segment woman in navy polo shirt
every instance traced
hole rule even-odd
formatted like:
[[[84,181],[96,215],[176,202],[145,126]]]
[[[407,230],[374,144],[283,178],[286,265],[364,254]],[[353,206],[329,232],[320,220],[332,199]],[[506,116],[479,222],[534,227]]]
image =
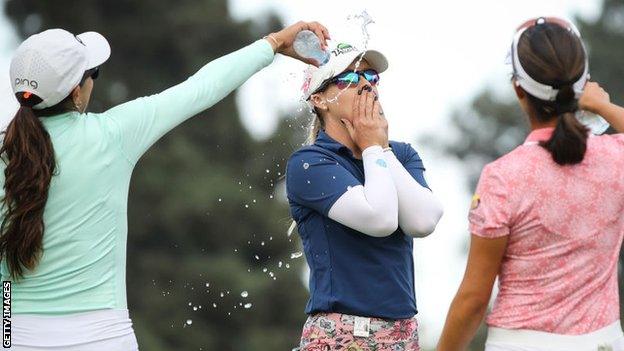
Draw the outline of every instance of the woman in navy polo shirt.
[[[297,224],[310,270],[310,299],[305,310],[309,316],[304,328],[300,346],[301,351],[342,349],[373,350],[419,350],[414,289],[413,238],[426,236],[432,232],[442,214],[442,206],[426,185],[422,161],[410,144],[388,141],[386,119],[379,103],[376,84],[389,63],[379,51],[362,52],[347,44],[339,44],[332,53],[330,61],[320,68],[310,68],[304,87],[304,94],[317,113],[312,144],[304,147],[292,154],[287,167],[287,191],[292,215]]]

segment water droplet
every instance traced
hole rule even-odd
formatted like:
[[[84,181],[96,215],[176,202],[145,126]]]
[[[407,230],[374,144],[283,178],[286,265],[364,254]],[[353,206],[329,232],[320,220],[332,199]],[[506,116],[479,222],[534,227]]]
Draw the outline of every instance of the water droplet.
[[[268,169],[266,169],[266,173],[270,173],[270,170]]]
[[[248,293],[247,291],[243,291],[242,293],[241,291],[241,297],[246,298],[248,297]]]
[[[215,308],[217,307],[217,304],[215,303],[212,304],[214,309]]]
[[[198,307],[194,306],[193,309],[195,311],[199,310],[198,309]]]
[[[264,246],[265,244],[265,243],[263,240],[261,243],[261,246]]]
[[[307,162],[303,164],[303,168],[307,170],[309,167],[309,162],[308,164]]]
[[[258,260],[259,260],[259,256],[258,255],[254,255],[255,259]]]
[[[292,221],[290,226],[288,230],[287,231],[287,236],[289,237],[291,236],[293,232],[296,227],[297,226],[295,221]]]
[[[294,259],[302,257],[303,253],[299,251],[296,252],[292,253],[291,254],[291,259]]]
[[[282,261],[279,261],[278,263],[278,267],[281,268],[283,264]]]
[[[288,270],[290,267],[291,266],[287,263],[286,262],[285,266]]]
[[[220,294],[221,299],[222,298],[224,297],[224,293],[222,291]]]
[[[217,200],[220,202],[222,202],[222,199],[220,198]]]
[[[187,325],[190,325],[194,322],[190,319],[187,319],[186,322]]]
[[[267,268],[263,268],[262,272],[263,271],[265,273],[269,270]]]
[[[210,285],[210,283],[208,282],[204,285],[207,287],[211,286]]]
[[[190,306],[193,304],[190,302],[187,304]]]
[[[245,309],[248,309],[252,307],[252,303],[246,303],[244,306]]]

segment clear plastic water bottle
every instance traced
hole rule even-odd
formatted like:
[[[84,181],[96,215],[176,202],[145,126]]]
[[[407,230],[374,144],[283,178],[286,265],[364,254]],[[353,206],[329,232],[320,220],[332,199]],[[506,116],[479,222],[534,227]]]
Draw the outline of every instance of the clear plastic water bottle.
[[[293,45],[295,52],[302,57],[315,60],[320,64],[318,65],[323,65],[329,61],[330,56],[329,52],[326,51],[321,48],[321,44],[319,38],[312,31],[308,30],[303,30],[298,33],[295,38]]]
[[[604,133],[609,127],[609,123],[600,116],[583,110],[578,110],[576,113],[576,117],[580,123],[589,128],[591,133],[595,135],[600,135]]]

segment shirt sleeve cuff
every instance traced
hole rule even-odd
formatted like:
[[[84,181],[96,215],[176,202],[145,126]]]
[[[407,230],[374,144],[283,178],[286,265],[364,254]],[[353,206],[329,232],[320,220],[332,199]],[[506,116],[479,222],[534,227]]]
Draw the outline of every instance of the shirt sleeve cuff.
[[[362,157],[364,158],[370,155],[383,155],[383,149],[381,146],[377,145],[367,147],[365,150],[362,151]]]
[[[269,65],[273,60],[275,56],[275,53],[270,43],[265,39],[259,39],[253,44],[252,45],[259,48],[257,49],[266,60],[265,61],[266,65]]]

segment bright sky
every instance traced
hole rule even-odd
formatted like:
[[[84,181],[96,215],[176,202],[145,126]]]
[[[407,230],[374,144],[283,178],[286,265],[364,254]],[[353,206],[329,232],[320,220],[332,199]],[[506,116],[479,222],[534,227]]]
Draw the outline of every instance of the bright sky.
[[[498,91],[508,91],[508,76],[504,60],[515,27],[527,18],[548,15],[571,17],[576,14],[588,19],[595,18],[599,10],[600,0],[528,0],[516,1],[484,0],[392,1],[348,0],[287,1],[267,0],[230,0],[236,19],[260,18],[270,10],[276,11],[287,24],[301,20],[316,20],[327,26],[334,38],[361,46],[362,34],[355,22],[346,20],[348,16],[367,11],[376,22],[368,27],[371,37],[369,46],[381,50],[389,59],[390,69],[382,75],[381,100],[390,124],[391,139],[414,142],[419,136],[432,135],[443,138],[453,137],[447,125],[450,112],[467,104],[473,96],[486,86],[494,87]],[[447,310],[463,274],[467,244],[467,216],[470,194],[464,183],[464,172],[459,163],[424,145],[413,143],[426,164],[428,182],[445,204],[445,214],[435,233],[425,239],[417,240],[415,245],[416,291],[418,301],[421,343],[426,348],[434,347],[443,325]],[[303,106],[298,103],[304,65],[289,59],[278,58],[273,65],[256,75],[240,89],[237,96],[245,124],[257,138],[266,138],[275,128],[278,114],[291,114]],[[0,81],[9,82],[8,73],[11,52],[17,45],[13,29],[2,16],[0,24]],[[12,117],[16,104],[8,84],[0,84],[0,126]]]

